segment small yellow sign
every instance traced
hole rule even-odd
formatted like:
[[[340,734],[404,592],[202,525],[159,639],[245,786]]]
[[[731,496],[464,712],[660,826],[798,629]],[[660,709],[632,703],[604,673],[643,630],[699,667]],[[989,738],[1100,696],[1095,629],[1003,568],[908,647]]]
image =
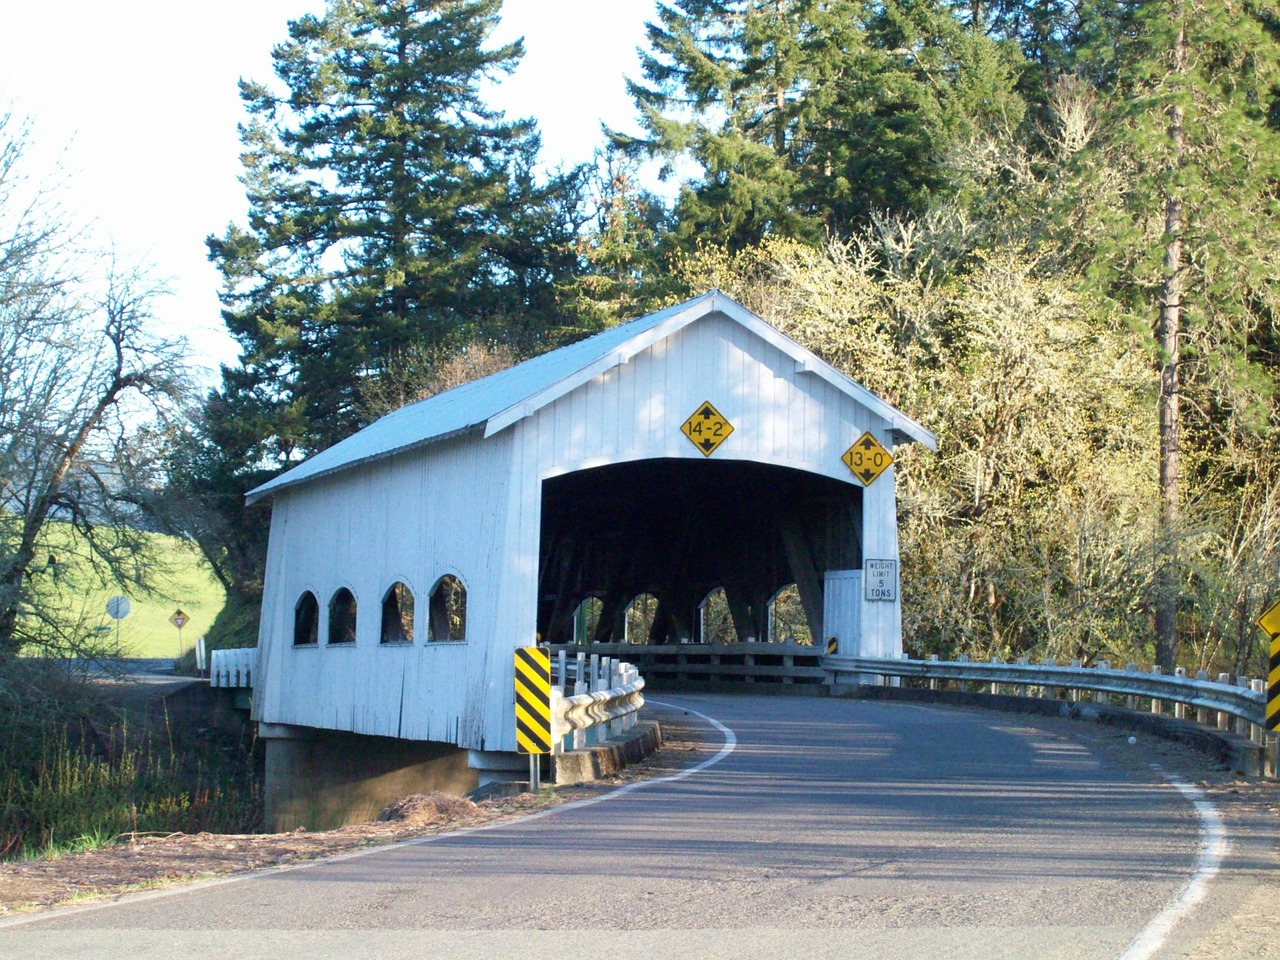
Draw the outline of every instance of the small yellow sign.
[[[190,619],[188,615],[179,608],[174,613],[169,619],[172,624],[180,631],[183,629]]]
[[[1274,604],[1257,619],[1257,624],[1268,636],[1273,638],[1280,634],[1280,601]]]
[[[710,456],[735,429],[710,402],[704,402],[681,426],[682,433],[706,456]]]
[[[869,486],[893,463],[893,457],[870,432],[864,432],[844,454],[841,459],[862,483],[864,487]]]

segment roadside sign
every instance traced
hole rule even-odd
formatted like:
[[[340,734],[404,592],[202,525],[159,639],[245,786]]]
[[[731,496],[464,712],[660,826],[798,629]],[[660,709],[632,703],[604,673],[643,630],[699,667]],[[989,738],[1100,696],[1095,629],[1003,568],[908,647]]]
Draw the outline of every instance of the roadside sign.
[[[709,402],[705,402],[681,425],[681,432],[706,456],[710,456],[734,430],[728,420]]]
[[[842,460],[846,465],[862,483],[864,487],[869,486],[893,463],[893,457],[877,439],[869,431],[863,433],[843,455]]]
[[[515,707],[517,752],[523,754],[549,754],[552,747],[550,695],[550,651],[544,647],[524,647],[515,649]]]
[[[1270,646],[1269,669],[1264,723],[1267,730],[1275,730],[1280,727],[1280,634],[1272,637]]]
[[[1257,619],[1257,624],[1271,639],[1280,634],[1280,600],[1274,604]]]
[[[178,608],[168,620],[180,631],[183,629],[190,619],[186,613]]]
[[[131,606],[128,598],[122,595],[117,595],[110,597],[106,604],[106,612],[113,619],[118,621],[123,619],[128,616]]]
[[[897,561],[888,559],[867,559],[864,564],[864,598],[869,601],[893,601],[897,599]]]
[[[838,653],[838,641],[835,636],[827,637],[827,654],[833,656]]]
[[[1264,721],[1265,728],[1270,731],[1280,728],[1280,600],[1258,618],[1257,625],[1270,637],[1269,666]]]

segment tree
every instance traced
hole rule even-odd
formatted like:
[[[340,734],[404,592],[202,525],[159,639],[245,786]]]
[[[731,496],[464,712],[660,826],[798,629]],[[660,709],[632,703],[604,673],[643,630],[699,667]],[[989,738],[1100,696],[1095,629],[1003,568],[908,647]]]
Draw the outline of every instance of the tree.
[[[1032,653],[1086,659],[1136,659],[1146,627],[1134,613],[1149,586],[1150,531],[1142,523],[1155,461],[1144,436],[1127,427],[1145,411],[1147,374],[1129,331],[1101,328],[1093,321],[1091,296],[1078,290],[1079,278],[1045,266],[1023,249],[980,250],[959,219],[938,214],[925,218],[881,219],[847,241],[829,241],[821,250],[778,238],[734,255],[708,249],[680,263],[691,287],[719,286],[768,317],[788,334],[938,433],[937,455],[911,447],[897,449],[905,627],[915,653],[1015,656]]]
[[[261,440],[277,463],[327,446],[358,428],[361,381],[378,376],[386,359],[411,346],[431,349],[518,326],[512,336],[534,333],[553,307],[555,279],[575,268],[573,211],[552,201],[572,189],[572,173],[541,186],[532,175],[538,143],[531,121],[508,122],[483,104],[480,93],[482,81],[512,71],[522,51],[519,43],[492,48],[484,46],[498,19],[499,0],[332,0],[322,17],[307,15],[289,24],[290,40],[272,51],[278,86],[243,81],[240,91],[251,119],[242,129],[249,223],[209,240],[210,256],[225,278],[224,319],[243,349],[241,366],[224,376],[224,402],[260,422]]]
[[[65,224],[43,212],[57,207],[55,197],[24,177],[23,156],[29,141],[27,129],[8,115],[0,118],[0,439],[0,655],[14,654],[29,642],[75,646],[85,638],[66,634],[66,624],[47,604],[51,580],[59,570],[50,535],[51,521],[62,520],[67,537],[59,538],[56,548],[81,552],[106,579],[121,584],[146,584],[141,542],[136,529],[148,465],[154,462],[156,432],[180,418],[187,384],[182,345],[155,335],[150,306],[157,292],[140,272],[119,270],[109,256],[84,248]],[[106,261],[106,276],[95,280],[92,273]]]
[[[1093,278],[1136,327],[1149,331],[1152,360],[1158,372],[1159,485],[1161,541],[1152,596],[1158,663],[1172,668],[1177,656],[1179,614],[1189,571],[1180,555],[1189,480],[1184,452],[1233,445],[1264,427],[1272,414],[1276,354],[1275,291],[1278,205],[1275,187],[1280,181],[1280,42],[1280,18],[1274,4],[1247,0],[1211,6],[1186,0],[1109,0],[1092,6],[1078,65],[1103,91],[1103,134],[1080,159],[1084,165],[1078,236],[1086,239]],[[1098,171],[1110,172],[1109,189],[1099,191]]]
[[[942,165],[952,145],[986,123],[1018,124],[1024,107],[1014,91],[1022,65],[1015,45],[995,43],[979,29],[966,30],[938,0],[682,0],[660,6],[658,20],[648,26],[650,50],[641,57],[645,82],[630,83],[647,135],[637,138],[614,134],[614,141],[631,152],[663,157],[671,169],[681,157],[695,161],[700,175],[683,190],[677,205],[678,235],[688,247],[699,241],[742,249],[769,233],[814,241],[825,231],[847,236],[877,212],[922,210],[931,196],[947,187]]]

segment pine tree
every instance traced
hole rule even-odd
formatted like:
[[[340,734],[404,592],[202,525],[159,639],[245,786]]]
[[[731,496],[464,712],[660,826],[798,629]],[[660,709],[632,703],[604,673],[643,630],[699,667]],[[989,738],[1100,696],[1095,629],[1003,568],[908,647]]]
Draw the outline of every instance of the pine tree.
[[[1015,46],[997,44],[979,30],[966,30],[939,0],[680,0],[659,7],[659,20],[649,25],[649,49],[641,58],[645,82],[630,83],[647,133],[643,138],[614,137],[632,152],[664,157],[672,170],[680,159],[694,160],[701,173],[682,193],[676,208],[679,238],[742,249],[770,233],[812,241],[826,231],[844,235],[876,212],[918,210],[947,185],[943,164],[950,146],[987,122],[1019,123],[1023,107],[1013,90],[1022,66]]]
[[[1081,156],[1090,203],[1080,205],[1089,214],[1072,225],[1087,240],[1093,276],[1124,312],[1149,331],[1158,380],[1159,522],[1163,532],[1153,594],[1157,662],[1171,668],[1177,657],[1180,597],[1187,573],[1179,559],[1180,518],[1189,491],[1184,452],[1229,445],[1266,423],[1274,390],[1275,306],[1278,243],[1276,185],[1280,180],[1280,132],[1277,127],[1280,68],[1280,20],[1274,0],[1227,0],[1213,5],[1180,0],[1100,0],[1086,15],[1079,67],[1101,87],[1105,98],[1104,139]]]
[[[243,367],[225,380],[229,404],[258,407],[281,458],[327,446],[359,426],[357,401],[361,379],[376,376],[386,359],[411,345],[433,347],[473,335],[478,329],[549,310],[555,277],[572,267],[572,228],[531,173],[539,143],[530,121],[508,122],[481,102],[481,81],[512,71],[522,51],[519,43],[489,49],[484,46],[497,21],[500,0],[333,0],[323,16],[306,16],[290,24],[290,40],[272,51],[278,84],[241,83],[249,121],[242,129],[249,220],[247,230],[234,226],[209,242],[211,257],[225,278],[224,319],[243,349]]]

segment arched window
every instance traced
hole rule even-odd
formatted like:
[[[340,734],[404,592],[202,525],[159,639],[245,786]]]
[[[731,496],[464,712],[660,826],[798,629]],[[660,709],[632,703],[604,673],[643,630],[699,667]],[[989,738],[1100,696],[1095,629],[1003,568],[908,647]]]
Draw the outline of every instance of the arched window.
[[[293,641],[295,645],[318,645],[318,602],[314,594],[309,591],[305,591],[298,600],[295,606],[295,613]]]
[[[580,645],[591,642],[596,635],[603,605],[601,599],[592,595],[583,599],[574,614],[573,627],[573,643]]]
[[[783,642],[792,641],[804,645],[812,645],[812,638],[796,584],[792,583],[783,587],[775,593],[769,602],[769,642]]]
[[[381,643],[388,644],[412,642],[414,637],[414,614],[415,606],[413,592],[402,582],[396,582],[389,588],[382,601]]]
[[[466,637],[466,589],[458,578],[452,575],[445,575],[436,584],[429,597],[428,622],[428,640],[432,642],[463,641]]]
[[[355,597],[349,589],[343,587],[335,592],[329,604],[328,645],[354,643],[356,639],[357,606]]]
[[[739,639],[730,611],[724,589],[718,586],[710,591],[699,606],[699,612],[701,643],[736,643]]]
[[[653,595],[646,593],[634,597],[626,607],[624,642],[636,644],[646,644],[650,642],[652,628],[657,613],[658,601]]]

